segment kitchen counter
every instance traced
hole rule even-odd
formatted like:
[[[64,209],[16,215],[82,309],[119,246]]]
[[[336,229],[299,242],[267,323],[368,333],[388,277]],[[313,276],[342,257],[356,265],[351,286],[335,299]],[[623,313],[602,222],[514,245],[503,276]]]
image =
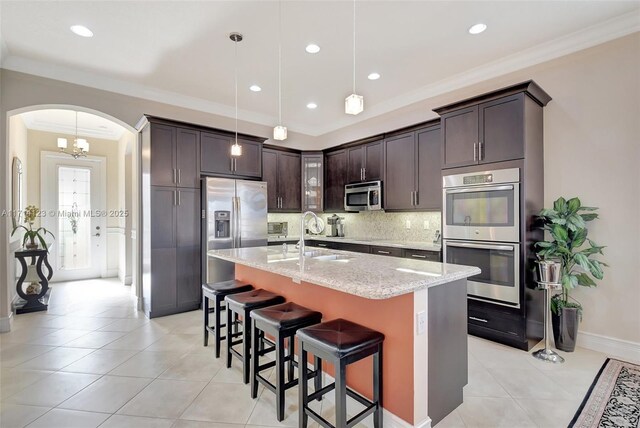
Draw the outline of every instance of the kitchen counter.
[[[462,403],[464,386],[467,382],[467,277],[481,273],[479,268],[383,255],[307,247],[302,259],[292,245],[284,252],[282,245],[209,251],[208,256],[234,263],[236,279],[283,296],[287,300],[323,313],[323,320],[343,318],[381,332],[384,336],[382,367],[385,417],[384,426],[425,427],[436,423]],[[371,361],[349,366],[348,386],[366,396],[371,397]]]
[[[209,251],[209,256],[274,273],[291,278],[295,282],[304,281],[368,299],[386,299],[473,276],[480,273],[480,268],[441,263],[335,250],[316,249],[307,247],[307,255],[300,264],[298,251],[291,247],[286,253],[280,247],[252,247]]]
[[[406,249],[424,250],[437,252],[441,251],[441,245],[428,242],[416,241],[384,240],[364,238],[336,237],[328,237],[320,235],[310,235],[305,237],[305,241],[322,241],[348,243],[366,245],[394,247]],[[300,236],[270,236],[267,242],[277,242],[298,241]]]

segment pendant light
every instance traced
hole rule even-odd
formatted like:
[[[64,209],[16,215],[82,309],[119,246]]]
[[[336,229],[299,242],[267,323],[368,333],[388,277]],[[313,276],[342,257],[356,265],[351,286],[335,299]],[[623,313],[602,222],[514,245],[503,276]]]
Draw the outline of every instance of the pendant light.
[[[278,3],[278,117],[278,125],[274,127],[273,132],[273,139],[281,141],[286,140],[287,136],[287,128],[282,125],[282,90],[281,86],[282,76],[282,56],[281,33],[281,0]]]
[[[243,41],[243,36],[239,33],[235,32],[230,34],[230,39],[234,42],[235,50],[234,66],[235,96],[235,141],[231,148],[231,156],[242,156],[242,146],[239,145],[238,140],[238,86],[237,55],[237,46],[238,42]]]
[[[78,138],[78,113],[76,110],[75,115],[75,136],[73,145],[70,151],[67,150],[67,138],[57,138],[57,146],[60,152],[68,154],[75,159],[82,157],[86,157],[89,150],[89,144],[86,139],[82,138]]]
[[[345,113],[349,114],[356,115],[362,112],[364,108],[364,97],[356,94],[356,25],[356,0],[354,0],[353,3],[353,93],[345,99]]]

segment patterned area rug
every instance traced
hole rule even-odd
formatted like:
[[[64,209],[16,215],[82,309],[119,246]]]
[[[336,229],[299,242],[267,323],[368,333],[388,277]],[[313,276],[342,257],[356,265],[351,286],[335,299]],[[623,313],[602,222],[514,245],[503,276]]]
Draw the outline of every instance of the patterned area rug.
[[[615,359],[607,359],[595,379],[576,414],[570,424],[568,428],[638,428],[640,423],[640,366]]]

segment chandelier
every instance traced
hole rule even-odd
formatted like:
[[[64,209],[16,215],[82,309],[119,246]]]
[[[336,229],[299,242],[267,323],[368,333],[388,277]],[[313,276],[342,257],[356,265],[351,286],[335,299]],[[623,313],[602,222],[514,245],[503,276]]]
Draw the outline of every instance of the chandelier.
[[[75,136],[74,141],[72,147],[68,150],[68,143],[66,138],[57,138],[57,147],[61,153],[65,153],[71,156],[75,159],[82,157],[86,157],[89,150],[89,144],[87,140],[83,138],[78,138],[78,113],[76,110],[75,115]]]

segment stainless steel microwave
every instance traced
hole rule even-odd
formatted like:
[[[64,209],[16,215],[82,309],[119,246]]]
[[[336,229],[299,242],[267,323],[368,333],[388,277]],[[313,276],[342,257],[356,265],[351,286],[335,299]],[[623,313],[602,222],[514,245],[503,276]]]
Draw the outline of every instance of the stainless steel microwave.
[[[344,203],[345,211],[365,211],[382,210],[382,181],[370,181],[372,182],[355,183],[346,185],[345,190]]]

